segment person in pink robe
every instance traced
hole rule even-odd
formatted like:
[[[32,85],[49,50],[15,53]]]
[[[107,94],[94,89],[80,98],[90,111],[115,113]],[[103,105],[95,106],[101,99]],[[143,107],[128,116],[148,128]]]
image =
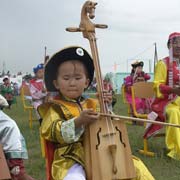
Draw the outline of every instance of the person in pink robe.
[[[143,81],[148,81],[150,79],[150,75],[144,72],[143,69],[144,63],[141,61],[136,61],[136,62],[132,64],[132,70],[130,75],[124,78],[125,93],[125,97],[128,103],[130,104],[132,110],[132,103],[131,86],[135,83],[137,83]],[[136,107],[136,111],[139,113],[148,113],[150,110],[150,100],[145,100],[143,99],[137,98],[135,99]],[[133,111],[132,114],[134,117]]]

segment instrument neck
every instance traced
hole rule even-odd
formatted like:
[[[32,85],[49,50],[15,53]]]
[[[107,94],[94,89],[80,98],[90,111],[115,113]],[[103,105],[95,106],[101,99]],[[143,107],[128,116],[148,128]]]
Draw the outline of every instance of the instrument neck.
[[[103,99],[104,93],[104,88],[102,75],[100,65],[98,50],[96,40],[95,34],[94,33],[90,33],[89,38],[88,37],[90,44],[91,50],[95,68],[95,75],[97,83],[97,91],[99,96],[99,100],[101,113],[108,113],[108,107],[107,103],[104,102],[104,97]]]

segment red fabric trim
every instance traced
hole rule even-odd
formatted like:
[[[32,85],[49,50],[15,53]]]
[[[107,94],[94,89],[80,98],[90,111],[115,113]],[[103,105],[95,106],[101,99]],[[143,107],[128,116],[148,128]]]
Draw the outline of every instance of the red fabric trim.
[[[56,148],[55,143],[45,140],[44,139],[45,146],[46,162],[46,180],[50,180],[54,179],[52,177],[51,170],[54,157],[54,153]]]
[[[15,175],[11,173],[11,175],[14,179],[16,176],[16,178],[24,174],[25,174],[25,170],[24,163],[22,159],[8,159],[7,162],[8,166],[10,170],[11,171],[14,167],[18,166],[20,171],[19,172],[19,173]]]
[[[160,85],[159,87],[162,94],[170,94],[172,89],[170,86],[161,84]]]

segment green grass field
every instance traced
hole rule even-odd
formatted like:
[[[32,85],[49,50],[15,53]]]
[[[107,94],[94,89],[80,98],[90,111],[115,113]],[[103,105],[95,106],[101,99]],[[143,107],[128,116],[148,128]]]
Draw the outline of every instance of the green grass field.
[[[149,140],[149,146],[152,151],[156,152],[156,157],[146,157],[138,153],[138,149],[141,149],[143,146],[142,142],[142,137],[144,128],[140,126],[131,125],[127,125],[130,143],[133,154],[138,157],[144,162],[155,178],[157,180],[180,180],[180,162],[171,159],[166,156],[165,148],[164,137],[157,138],[153,138]],[[25,138],[29,154],[29,159],[25,161],[27,172],[35,178],[39,180],[45,180],[45,162],[41,155],[40,141],[39,134],[39,125],[38,121],[33,121],[33,128],[31,129],[29,128],[28,119],[28,112],[24,112],[20,99],[21,98],[17,98],[17,104],[13,105],[11,110],[5,110],[6,113],[16,121],[22,133]],[[123,104],[120,96],[118,96],[118,101],[114,108],[115,113],[122,115],[127,115],[127,107]]]

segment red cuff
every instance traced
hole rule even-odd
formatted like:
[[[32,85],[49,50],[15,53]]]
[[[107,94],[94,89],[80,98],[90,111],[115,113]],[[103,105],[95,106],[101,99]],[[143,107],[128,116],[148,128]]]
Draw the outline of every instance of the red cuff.
[[[146,73],[144,76],[145,80],[149,80],[151,78],[149,74]]]
[[[162,94],[170,94],[172,89],[171,87],[167,85],[162,85],[162,83],[159,87]]]

